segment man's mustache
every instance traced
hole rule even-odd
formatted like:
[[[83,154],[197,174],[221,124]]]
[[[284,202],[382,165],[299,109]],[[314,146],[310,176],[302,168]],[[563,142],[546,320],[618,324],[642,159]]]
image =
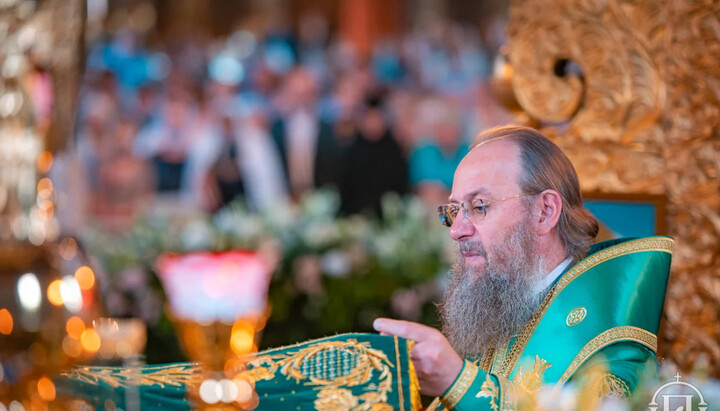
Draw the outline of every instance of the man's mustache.
[[[458,241],[457,243],[458,253],[469,252],[477,254],[481,256],[487,260],[487,254],[485,249],[480,242],[471,240],[467,240],[463,241]]]

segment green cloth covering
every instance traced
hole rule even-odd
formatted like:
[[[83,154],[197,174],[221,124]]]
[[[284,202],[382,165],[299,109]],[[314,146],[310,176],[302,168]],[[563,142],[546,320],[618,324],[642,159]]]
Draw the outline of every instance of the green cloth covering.
[[[414,411],[420,408],[419,389],[414,369],[410,361],[411,342],[401,338],[368,334],[344,334],[306,342],[291,346],[262,351],[248,362],[246,371],[242,372],[242,377],[254,383],[260,401],[257,410],[401,410]],[[195,408],[186,398],[187,386],[196,386],[202,381],[202,368],[193,363],[178,363],[137,368],[107,367],[77,367],[56,378],[56,385],[59,395],[80,399],[98,410],[118,408],[133,409],[133,404],[139,404],[143,410],[181,410]]]

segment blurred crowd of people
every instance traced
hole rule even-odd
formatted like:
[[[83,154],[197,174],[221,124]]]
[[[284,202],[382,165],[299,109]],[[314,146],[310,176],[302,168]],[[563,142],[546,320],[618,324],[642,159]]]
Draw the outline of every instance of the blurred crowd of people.
[[[383,193],[416,193],[431,205],[447,201],[455,167],[467,150],[469,140],[481,129],[511,121],[510,115],[494,104],[488,85],[492,59],[481,42],[476,28],[450,24],[432,32],[413,32],[377,43],[370,59],[359,59],[351,46],[330,36],[327,23],[317,15],[304,19],[297,31],[271,30],[261,36],[241,29],[224,39],[184,39],[176,44],[149,47],[143,37],[129,30],[108,35],[90,49],[81,92],[76,152],[86,182],[90,215],[109,224],[122,225],[157,201],[167,201],[181,207],[214,211],[242,195],[253,209],[262,210],[277,202],[297,198],[320,187],[335,186],[341,194],[343,213],[378,212]]]

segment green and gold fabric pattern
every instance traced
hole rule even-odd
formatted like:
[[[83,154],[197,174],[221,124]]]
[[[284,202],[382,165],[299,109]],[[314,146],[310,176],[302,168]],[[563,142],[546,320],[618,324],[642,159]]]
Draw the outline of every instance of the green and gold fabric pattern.
[[[260,401],[257,410],[342,410],[365,411],[395,410],[414,411],[420,408],[419,387],[410,356],[412,342],[401,338],[368,334],[344,334],[285,347],[261,351],[256,357],[248,359],[247,369],[235,378],[244,378],[254,385]],[[190,409],[195,407],[188,400],[187,389],[201,382],[203,370],[198,364],[183,363],[158,366],[147,366],[138,369],[115,367],[76,367],[57,379],[59,394],[82,399],[98,410],[110,408],[124,408],[129,394],[135,393],[143,409]]]

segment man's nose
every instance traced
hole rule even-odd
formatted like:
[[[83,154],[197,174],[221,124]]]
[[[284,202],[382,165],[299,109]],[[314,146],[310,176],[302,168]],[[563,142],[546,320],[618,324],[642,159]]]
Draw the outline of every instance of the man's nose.
[[[473,235],[475,230],[474,226],[461,210],[457,215],[452,224],[449,231],[450,236],[454,241],[458,241],[463,238],[468,237]]]

